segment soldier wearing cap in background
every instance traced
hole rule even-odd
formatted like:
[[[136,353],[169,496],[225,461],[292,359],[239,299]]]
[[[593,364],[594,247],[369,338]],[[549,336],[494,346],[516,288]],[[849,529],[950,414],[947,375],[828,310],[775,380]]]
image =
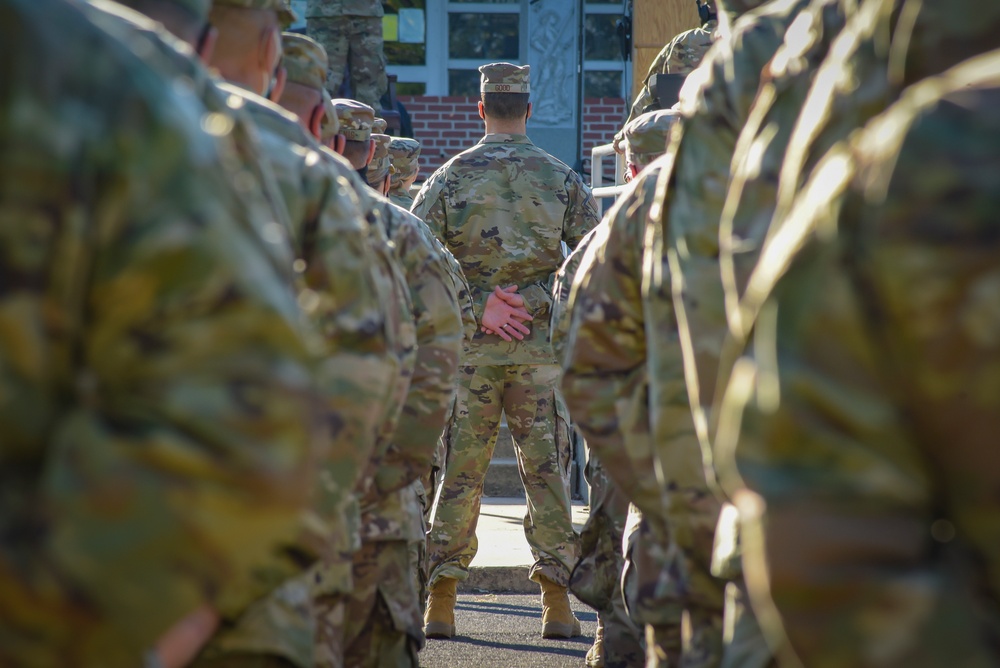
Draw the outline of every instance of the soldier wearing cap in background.
[[[631,106],[629,115],[624,124],[625,126],[643,113],[659,109],[659,103],[653,96],[650,87],[650,82],[656,74],[688,74],[696,69],[714,41],[718,25],[718,17],[712,0],[698,0],[697,4],[701,26],[679,33],[665,45],[651,64],[643,81],[643,86]],[[622,131],[615,135],[613,142],[616,150],[620,152],[624,151]]]
[[[5,0],[0,42],[5,74],[0,110],[2,218],[32,223],[7,227],[0,267],[0,307],[6,323],[1,352],[4,449],[0,607],[0,665],[140,666],[147,665],[185,666],[220,618],[236,614],[262,591],[258,574],[286,571],[315,466],[313,447],[324,441],[322,401],[311,372],[317,351],[297,305],[289,263],[282,265],[282,235],[261,236],[251,206],[241,195],[253,195],[232,139],[232,117],[207,110],[194,85],[164,66],[171,53],[156,46],[159,36],[110,21],[97,22],[92,7],[51,0]]]
[[[419,175],[419,160],[421,145],[416,139],[393,137],[389,148],[393,165],[395,169],[392,176],[388,198],[396,204],[409,210],[413,203],[413,197],[409,192]]]
[[[582,415],[570,414],[585,433],[592,432],[597,422],[615,425],[606,433],[591,436],[587,442],[591,449],[586,472],[591,485],[591,515],[581,534],[581,558],[571,581],[571,591],[598,611],[598,632],[586,662],[591,666],[630,666],[643,664],[643,644],[636,631],[650,625],[653,646],[674,645],[671,657],[679,656],[681,617],[677,585],[661,577],[668,567],[667,552],[669,545],[665,514],[653,468],[642,393],[643,383],[636,383],[631,410],[622,410],[622,382],[612,374],[604,375],[596,369],[574,385],[574,394],[566,396],[571,408],[586,402],[589,406]],[[665,151],[668,134],[678,115],[672,109],[645,113],[627,125],[623,133],[626,140],[627,182],[632,180]],[[552,334],[562,361],[565,357],[564,342],[569,336],[573,312],[569,304],[574,282],[582,279],[580,266],[596,239],[599,244],[610,234],[608,228],[627,212],[625,205],[616,207],[568,258],[557,276],[553,297],[561,307]],[[572,333],[576,337],[612,334],[612,330],[590,323]],[[572,304],[580,303],[584,292],[578,288]],[[605,345],[595,340],[574,345]],[[627,533],[623,563],[622,534]],[[646,512],[645,518],[637,505],[629,501],[636,500]],[[589,257],[586,266],[588,271],[595,258]],[[628,191],[622,198],[633,201]],[[623,602],[622,574],[625,570]],[[617,418],[607,412],[617,410]]]
[[[485,474],[496,442],[501,416],[504,411],[518,452],[519,469],[529,502],[523,526],[535,560],[529,577],[541,585],[543,607],[542,632],[544,637],[571,637],[579,634],[579,623],[570,612],[567,587],[570,572],[576,561],[577,536],[570,519],[569,472],[571,449],[567,410],[556,384],[560,372],[548,341],[551,281],[562,260],[562,241],[574,248],[599,219],[596,203],[582,179],[567,166],[532,144],[525,133],[532,106],[529,101],[529,69],[504,62],[482,66],[480,113],[486,124],[486,134],[479,144],[459,154],[434,173],[419,192],[412,209],[458,259],[472,288],[479,329],[464,351],[455,412],[450,428],[448,460],[434,524],[427,544],[431,563],[430,592],[424,630],[431,637],[452,637],[455,632],[454,611],[457,581],[465,578],[476,551],[475,533]]]

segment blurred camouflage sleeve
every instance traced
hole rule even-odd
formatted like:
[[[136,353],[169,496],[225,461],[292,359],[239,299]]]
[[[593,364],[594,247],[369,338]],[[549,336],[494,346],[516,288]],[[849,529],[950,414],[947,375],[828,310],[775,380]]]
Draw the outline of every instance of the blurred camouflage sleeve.
[[[395,246],[395,254],[404,270],[412,301],[417,345],[415,365],[409,388],[392,440],[375,476],[375,488],[379,494],[387,494],[402,488],[418,479],[431,469],[438,440],[444,428],[446,412],[453,402],[456,378],[463,337],[463,326],[459,300],[445,259],[421,231],[422,223],[415,216],[387,202],[382,202],[380,213],[384,214],[390,236]]]
[[[84,22],[65,22],[66,7],[44,2],[17,2],[0,23],[0,48],[5,74],[0,85],[0,229],[4,239],[0,256],[0,387],[0,421],[4,426],[2,479],[4,535],[23,537],[3,544],[0,563],[4,601],[2,626],[22,640],[37,632],[58,646],[62,613],[75,609],[74,642],[108,648],[107,666],[122,653],[140,653],[166,628],[207,601],[228,615],[265,591],[253,576],[262,571],[289,574],[295,562],[282,547],[296,540],[317,454],[322,455],[321,404],[309,369],[316,357],[286,269],[276,265],[223,174],[237,167],[222,125],[214,125],[219,142],[201,131],[200,108],[182,88],[171,87]],[[88,636],[100,618],[110,621],[107,637]],[[10,648],[15,641],[0,631],[0,645]],[[85,67],[71,54],[88,53]],[[34,13],[31,30],[20,20]]]
[[[661,491],[655,475],[649,440],[646,367],[646,334],[641,292],[641,250],[646,218],[655,194],[656,178],[640,178],[620,198],[593,236],[576,272],[568,307],[572,312],[562,386],[573,420],[616,484],[628,491],[638,507],[661,508]]]

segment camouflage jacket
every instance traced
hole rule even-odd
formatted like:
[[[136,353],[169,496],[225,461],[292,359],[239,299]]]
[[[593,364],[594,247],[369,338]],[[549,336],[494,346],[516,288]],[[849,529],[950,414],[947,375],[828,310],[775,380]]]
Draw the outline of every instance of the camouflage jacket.
[[[408,212],[375,195],[378,205],[376,211],[383,221],[393,245],[394,255],[404,271],[412,302],[416,337],[416,355],[412,378],[395,430],[384,451],[376,454],[374,480],[362,501],[362,540],[393,540],[408,537],[402,532],[411,525],[405,504],[416,500],[409,485],[429,472],[444,427],[446,412],[454,400],[455,382],[463,338],[462,311],[455,285],[449,274],[449,266],[442,253],[438,252],[439,245],[420,220]]]
[[[388,199],[393,203],[409,211],[413,204],[414,198],[406,191],[401,188],[391,188],[388,195]]]
[[[322,400],[310,369],[321,351],[299,307],[288,267],[279,263],[281,238],[261,236],[254,194],[236,191],[242,166],[226,119],[209,116],[194,90],[135,57],[133,34],[112,36],[94,26],[72,4],[50,0],[5,0],[0,32],[0,55],[5,71],[0,92],[0,216],[0,321],[4,322],[0,356],[0,420],[4,435],[0,453],[0,529],[6,538],[0,547],[0,664],[135,666],[161,632],[207,601],[226,615],[236,614],[267,588],[262,571],[279,578],[296,569],[285,548],[296,542],[317,455],[323,455]]]
[[[582,179],[566,165],[533,145],[525,135],[492,134],[446,163],[429,178],[417,196],[412,209],[452,253],[459,262],[471,288],[477,321],[481,321],[483,306],[494,287],[516,284],[534,318],[530,334],[521,341],[505,342],[497,336],[477,331],[464,350],[463,365],[510,364],[550,364],[555,362],[548,340],[552,280],[563,260],[562,241],[572,249],[600,221],[596,203]]]
[[[903,518],[913,538],[850,545],[822,563],[824,583],[831,572],[855,578],[877,560],[882,595],[867,581],[834,594],[841,605],[814,607],[807,624],[800,614],[782,615],[782,629],[807,666],[859,665],[875,654],[888,664],[942,665],[960,648],[965,665],[994,665],[999,659],[971,597],[998,599],[997,577],[944,569],[929,542],[950,543],[995,575],[997,563],[996,460],[995,436],[1000,426],[1000,320],[998,209],[996,139],[1000,132],[996,109],[1000,99],[1000,54],[994,52],[906,89],[898,102],[821,158],[764,250],[740,306],[749,334],[733,341],[746,354],[734,371],[720,412],[719,452],[736,454],[719,462],[723,482],[735,489],[752,488],[770,511],[800,507],[819,510],[821,518],[851,518],[848,532],[859,535],[873,527],[853,518]],[[901,582],[913,607],[925,611],[916,627],[905,611],[885,617],[890,626],[870,623],[876,605],[898,595]],[[835,625],[851,640],[824,645],[822,657],[816,654],[816,629]],[[774,600],[787,604],[802,593],[796,578],[779,578]],[[933,528],[942,523],[957,530],[943,537]],[[913,585],[913,573],[932,574]]]
[[[662,515],[664,502],[661,487],[656,477],[649,433],[647,358],[644,306],[641,293],[642,239],[660,168],[655,161],[625,191],[592,235],[576,270],[566,309],[571,319],[566,349],[562,387],[573,421],[614,482],[625,492],[631,501],[651,514]]]
[[[306,7],[306,18],[321,17],[359,16],[364,17],[382,17],[384,12],[381,0],[308,0]]]
[[[650,224],[657,228],[645,236],[650,262],[646,278],[650,313],[657,342],[651,361],[656,366],[658,353],[680,337],[685,366],[674,371],[685,374],[701,446],[705,449],[706,462],[711,462],[708,420],[703,406],[711,403],[718,357],[727,327],[719,275],[719,220],[722,216],[737,139],[746,123],[761,83],[761,73],[783,42],[786,29],[807,4],[808,0],[773,2],[737,20],[730,33],[721,38],[699,68],[686,80],[681,102],[682,121],[674,128],[668,148],[673,163],[662,179],[659,197],[661,216]],[[666,351],[670,367],[673,362],[672,352]],[[654,382],[669,380],[656,374]],[[674,291],[673,285],[685,286],[682,291]]]
[[[550,344],[560,364],[564,361],[569,338],[571,332],[572,314],[569,303],[572,287],[585,253],[604,225],[608,224],[605,219],[600,224],[590,231],[564,261],[562,265],[556,273],[553,282],[551,315]]]
[[[336,537],[336,552],[342,555],[357,549],[360,515],[354,491],[363,485],[376,444],[376,436],[398,413],[398,401],[393,409],[393,398],[406,391],[399,386],[410,379],[400,352],[412,346],[412,327],[399,310],[402,298],[408,315],[408,298],[398,290],[399,276],[387,257],[388,244],[378,228],[372,229],[363,214],[364,204],[350,180],[330,167],[329,156],[303,131],[296,118],[270,102],[241,89],[226,84],[225,90],[240,97],[260,130],[266,152],[286,204],[303,277],[310,288],[308,299],[314,316],[328,342],[328,353],[319,369],[328,397],[329,424],[340,445],[321,467],[317,505]],[[345,584],[329,581],[329,587],[340,592]]]

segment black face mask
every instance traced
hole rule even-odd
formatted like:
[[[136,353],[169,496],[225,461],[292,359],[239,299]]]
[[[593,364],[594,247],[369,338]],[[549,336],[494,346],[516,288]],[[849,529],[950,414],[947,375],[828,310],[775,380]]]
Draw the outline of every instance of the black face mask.
[[[356,170],[356,172],[361,176],[363,183],[368,183],[367,174],[368,166],[366,165]]]

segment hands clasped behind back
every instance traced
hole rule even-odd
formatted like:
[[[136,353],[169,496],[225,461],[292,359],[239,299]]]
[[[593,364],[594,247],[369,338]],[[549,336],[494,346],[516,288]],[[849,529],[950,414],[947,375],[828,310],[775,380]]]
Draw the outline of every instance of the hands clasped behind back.
[[[514,338],[522,341],[524,336],[530,334],[530,328],[523,323],[534,320],[527,310],[523,297],[517,294],[518,286],[512,285],[504,288],[496,287],[487,299],[482,316],[482,331],[490,334],[494,334],[509,342]]]

